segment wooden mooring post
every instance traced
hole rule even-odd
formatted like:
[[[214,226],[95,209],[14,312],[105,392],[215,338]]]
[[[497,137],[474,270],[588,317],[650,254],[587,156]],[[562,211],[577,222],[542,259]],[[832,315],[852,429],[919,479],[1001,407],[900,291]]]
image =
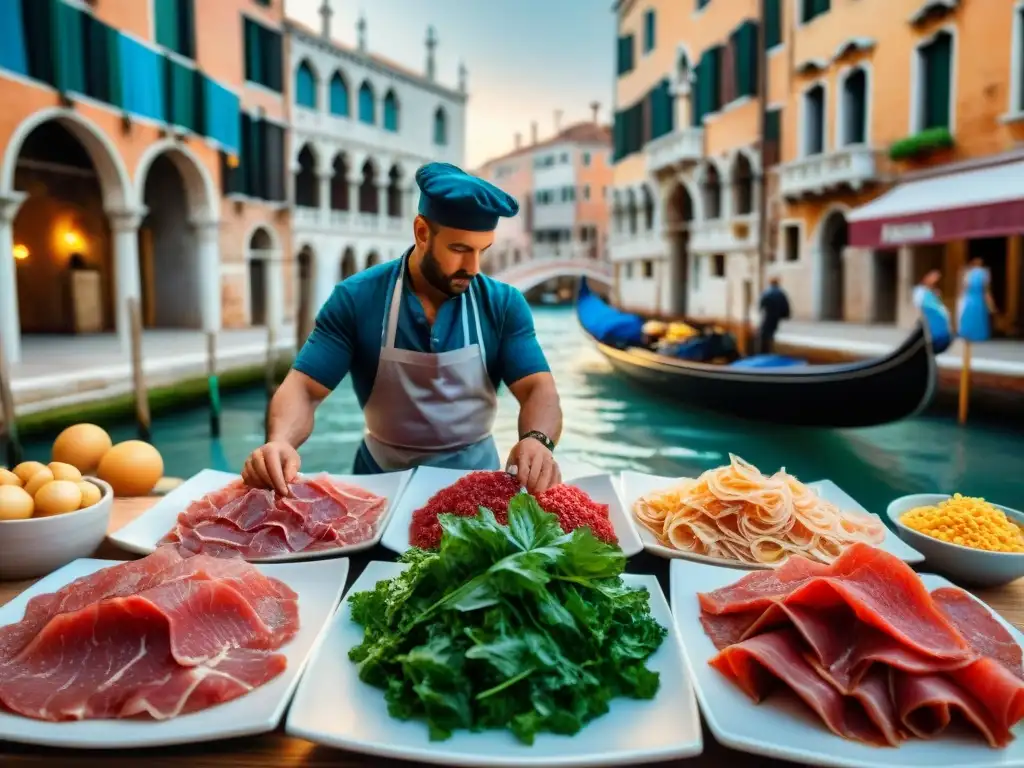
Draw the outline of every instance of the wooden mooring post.
[[[142,325],[141,310],[138,298],[128,298],[128,311],[130,324],[131,358],[132,371],[138,433],[141,439],[150,443],[152,439],[150,410],[148,399],[148,390],[146,386],[143,365]]]
[[[219,380],[217,366],[217,331],[206,331],[207,349],[207,366],[210,410],[210,428],[212,437],[217,438],[221,433],[221,401],[219,389]]]
[[[0,413],[3,417],[0,421],[0,437],[3,443],[8,467],[14,467],[23,460],[23,450],[19,439],[11,381],[11,374],[3,344],[2,338],[0,338]]]

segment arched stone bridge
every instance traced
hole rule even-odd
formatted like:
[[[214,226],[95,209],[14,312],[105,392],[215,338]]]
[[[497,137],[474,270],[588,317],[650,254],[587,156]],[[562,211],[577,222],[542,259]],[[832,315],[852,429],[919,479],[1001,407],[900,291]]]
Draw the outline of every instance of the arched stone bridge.
[[[563,277],[585,277],[591,281],[605,285],[611,285],[613,277],[612,267],[608,262],[587,258],[554,258],[550,259],[533,259],[498,270],[490,273],[492,277],[515,287],[521,291],[526,292],[552,279]]]

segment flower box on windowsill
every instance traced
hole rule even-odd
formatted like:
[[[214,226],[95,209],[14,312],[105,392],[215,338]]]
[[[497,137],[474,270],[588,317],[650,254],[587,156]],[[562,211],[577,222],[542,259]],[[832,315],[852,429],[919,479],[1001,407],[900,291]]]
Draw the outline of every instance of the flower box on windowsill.
[[[954,139],[948,128],[933,128],[918,133],[893,143],[890,147],[889,152],[890,159],[894,161],[911,161],[930,156],[938,152],[951,149],[954,145]]]

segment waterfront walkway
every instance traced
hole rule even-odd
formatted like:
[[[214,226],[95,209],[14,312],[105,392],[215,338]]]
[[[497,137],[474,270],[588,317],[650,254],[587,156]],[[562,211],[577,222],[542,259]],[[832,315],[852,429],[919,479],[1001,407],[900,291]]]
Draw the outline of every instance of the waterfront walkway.
[[[116,396],[132,391],[132,374],[129,356],[121,350],[117,337],[113,333],[81,336],[24,336],[22,344],[22,361],[12,366],[12,387],[18,412],[26,413],[64,405]],[[157,386],[205,375],[207,364],[206,336],[201,332],[182,330],[146,330],[143,335],[143,364],[147,385]],[[265,328],[222,331],[217,338],[217,363],[219,371],[263,365],[267,357],[268,340]],[[279,335],[276,345],[279,355],[294,350],[296,335],[294,327],[285,327]]]
[[[828,350],[865,357],[883,355],[895,348],[909,335],[910,330],[888,326],[864,325],[836,322],[783,321],[776,338],[777,343],[800,348]],[[972,371],[1009,377],[1024,377],[1024,340],[994,340],[987,342],[974,344],[972,348]],[[962,362],[962,344],[958,339],[948,350],[937,358],[940,368],[959,370]]]
[[[106,398],[132,391],[131,363],[113,334],[75,337],[25,336],[21,362],[13,366],[13,390],[19,413],[28,413],[58,406]],[[899,345],[906,337],[909,331],[891,327],[837,323],[785,321],[777,337],[778,344],[807,350],[820,349],[861,357],[881,356]],[[173,330],[148,330],[143,337],[144,369],[148,386],[160,386],[206,374],[206,338],[201,332]],[[222,371],[265,364],[267,353],[267,334],[264,328],[223,331],[218,338],[218,369]],[[1024,341],[992,341],[975,345],[972,354],[972,370],[1002,378],[1024,378]],[[937,359],[942,369],[959,370],[962,350],[957,342]],[[285,327],[277,339],[279,355],[295,351],[295,328]]]

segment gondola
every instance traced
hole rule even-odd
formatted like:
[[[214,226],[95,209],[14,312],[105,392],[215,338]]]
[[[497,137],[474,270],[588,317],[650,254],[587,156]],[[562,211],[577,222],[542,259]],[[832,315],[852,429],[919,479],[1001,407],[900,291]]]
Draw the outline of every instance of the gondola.
[[[786,425],[829,428],[853,428],[880,425],[913,416],[928,406],[937,387],[937,374],[931,329],[923,317],[904,343],[884,357],[847,364],[813,365],[795,361],[775,367],[747,367],[693,362],[664,355],[643,347],[643,318],[615,309],[590,290],[584,278],[580,280],[575,311],[584,331],[617,372],[651,390],[683,404],[746,419]]]

